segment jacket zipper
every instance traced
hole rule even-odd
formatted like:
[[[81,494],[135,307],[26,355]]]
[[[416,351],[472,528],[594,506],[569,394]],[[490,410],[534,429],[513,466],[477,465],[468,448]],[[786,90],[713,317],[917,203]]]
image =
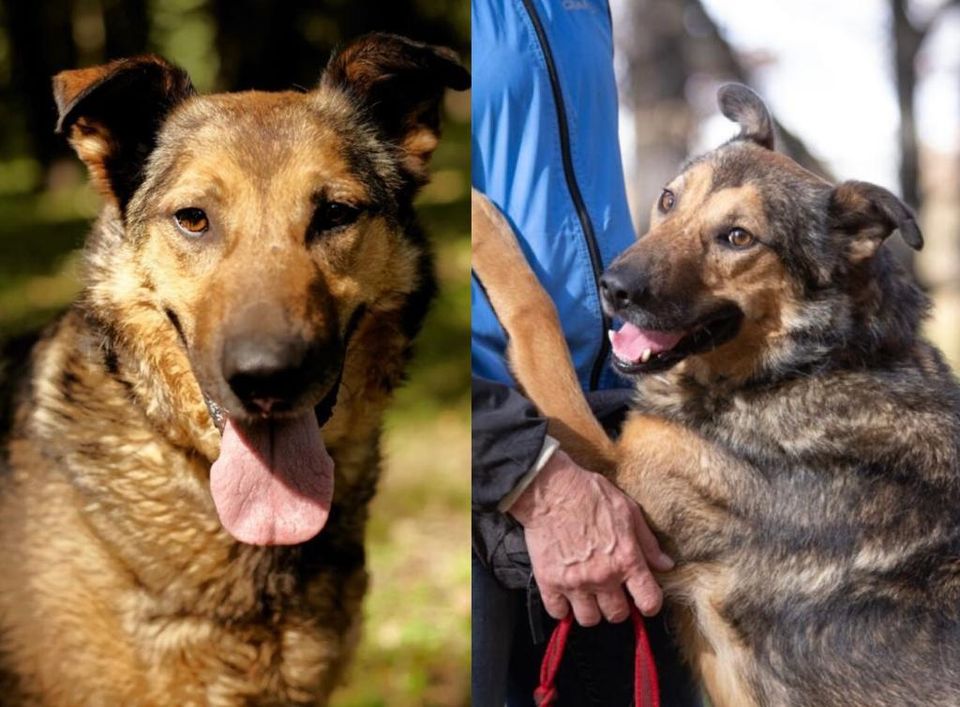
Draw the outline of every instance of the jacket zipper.
[[[597,289],[597,302],[600,303],[599,280],[602,274],[602,262],[593,227],[577,182],[573,166],[568,121],[559,80],[551,49],[543,26],[531,0],[521,0],[533,25],[544,56],[556,109],[560,140],[562,161],[567,187],[575,207],[588,250],[594,277],[594,284]],[[600,338],[600,348],[592,368],[590,378],[590,390],[597,390],[604,364],[609,354],[610,343],[606,334],[612,324],[601,307],[602,332]]]

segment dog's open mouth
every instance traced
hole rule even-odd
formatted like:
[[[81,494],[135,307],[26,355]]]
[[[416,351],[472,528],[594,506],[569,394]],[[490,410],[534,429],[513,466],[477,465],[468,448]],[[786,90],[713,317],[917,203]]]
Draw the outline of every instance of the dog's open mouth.
[[[627,375],[639,375],[667,370],[689,356],[709,351],[734,338],[739,330],[743,315],[738,307],[729,305],[703,319],[691,328],[681,331],[668,331],[643,329],[627,321],[618,331],[609,331],[613,352],[614,367],[620,372]]]
[[[305,542],[321,532],[329,518],[334,489],[334,463],[323,441],[321,430],[333,414],[343,377],[343,363],[341,359],[339,372],[326,394],[315,406],[300,413],[234,418],[204,389],[203,396],[212,421],[221,434],[220,455],[210,468],[211,493],[221,524],[239,542],[256,545],[293,545]],[[344,337],[344,350],[363,319],[367,307],[359,306],[348,323]],[[178,319],[171,310],[166,310],[186,352],[188,345]]]
[[[232,536],[241,542],[258,545],[288,545],[302,543],[318,534],[326,524],[333,496],[334,464],[324,445],[314,411],[310,410],[296,417],[264,419],[253,422],[238,422],[228,417],[223,430],[220,455],[211,468],[210,488],[221,523]]]
[[[320,430],[332,414],[340,383],[339,378],[324,399],[315,408],[293,416],[270,416],[259,419],[235,420],[208,397],[207,404],[214,422],[221,431],[220,455],[211,467],[210,488],[219,518],[224,528],[239,542],[257,545],[289,545],[303,543],[321,532],[329,516],[334,491],[334,463],[323,442]]]

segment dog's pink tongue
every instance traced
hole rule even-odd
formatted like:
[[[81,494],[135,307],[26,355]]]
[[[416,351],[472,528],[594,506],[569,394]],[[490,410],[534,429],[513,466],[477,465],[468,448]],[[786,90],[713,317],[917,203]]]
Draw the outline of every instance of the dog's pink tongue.
[[[649,349],[652,356],[671,349],[684,337],[682,333],[669,332],[650,330],[643,330],[630,323],[625,323],[617,332],[610,331],[609,335],[613,350],[616,356],[623,361],[634,362],[640,361],[645,351]]]
[[[283,421],[274,420],[240,426],[228,419],[222,435],[220,456],[211,468],[211,492],[221,522],[226,530],[240,542],[257,545],[289,545],[304,542],[319,533],[327,521],[333,496],[334,464],[324,446],[314,411],[297,418]]]

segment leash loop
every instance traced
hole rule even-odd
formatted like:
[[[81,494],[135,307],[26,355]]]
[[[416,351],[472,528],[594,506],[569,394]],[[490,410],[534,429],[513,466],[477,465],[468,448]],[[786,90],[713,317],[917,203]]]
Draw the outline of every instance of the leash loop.
[[[639,707],[660,707],[660,697],[657,671],[643,617],[635,606],[631,606],[631,615],[636,641],[634,660],[634,706]],[[556,707],[558,694],[555,683],[560,663],[566,648],[573,621],[572,615],[568,614],[555,628],[548,643],[541,666],[540,682],[534,693],[534,699],[537,707]]]

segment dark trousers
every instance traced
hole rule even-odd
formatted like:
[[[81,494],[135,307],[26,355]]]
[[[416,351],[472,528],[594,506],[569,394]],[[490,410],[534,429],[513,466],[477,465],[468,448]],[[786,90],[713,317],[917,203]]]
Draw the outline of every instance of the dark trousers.
[[[474,707],[531,707],[546,642],[535,644],[532,638],[525,590],[505,590],[474,556],[472,580],[472,703]],[[560,707],[627,707],[633,704],[633,679],[634,636],[631,621],[620,624],[601,623],[598,627],[584,628],[574,625],[560,669],[557,684]],[[688,670],[681,662],[661,617],[647,620],[647,627],[657,666],[663,707],[701,707],[699,693]],[[545,632],[548,637],[556,622],[543,614]]]

